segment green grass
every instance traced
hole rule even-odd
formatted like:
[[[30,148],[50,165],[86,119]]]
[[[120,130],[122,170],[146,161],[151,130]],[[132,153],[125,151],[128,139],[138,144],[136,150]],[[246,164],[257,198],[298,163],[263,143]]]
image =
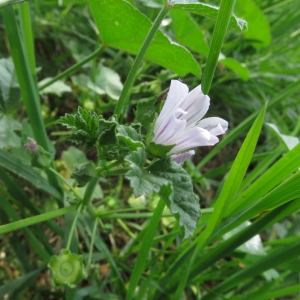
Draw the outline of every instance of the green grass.
[[[2,5],[0,9],[0,213],[0,298],[13,299],[234,299],[296,299],[300,297],[299,266],[300,207],[299,170],[299,133],[300,95],[299,26],[300,13],[297,1],[260,0],[208,1],[198,4],[185,4],[178,1],[164,8],[165,1],[115,1],[51,0]],[[128,125],[136,123],[135,112],[138,103],[145,102],[145,109],[150,109],[160,93],[169,87],[171,79],[182,79],[191,89],[201,83],[204,92],[209,94],[211,102],[207,117],[218,116],[229,122],[229,130],[214,147],[201,147],[183,166],[192,181],[194,192],[200,200],[203,215],[196,224],[194,235],[182,240],[181,226],[187,226],[187,219],[164,210],[175,197],[172,193],[176,188],[154,168],[147,168],[152,158],[143,159],[136,154],[137,145],[143,146],[146,130],[135,125],[136,132],[125,128],[115,136],[116,124],[115,113],[120,123]],[[46,266],[51,256],[59,254],[66,247],[76,254],[82,255],[88,274],[75,288],[53,287]],[[77,128],[78,146],[66,138],[72,131],[55,122],[63,115],[76,113],[79,106],[111,120],[100,122],[93,132],[93,118],[72,125]],[[33,137],[50,155],[51,167],[37,168],[37,162],[23,149],[28,137]],[[92,149],[87,149],[82,141],[90,134],[106,142],[105,147],[96,143]],[[126,174],[134,164],[142,183],[139,187]],[[71,174],[75,171],[76,175],[94,178],[81,189]],[[142,190],[142,184],[155,193],[135,198],[132,190]],[[171,43],[158,29],[162,22],[161,31],[178,44]],[[95,162],[83,168],[73,166],[88,162]],[[221,13],[218,18],[218,10],[208,4],[221,6]],[[239,18],[248,21],[248,31],[243,30],[245,25]],[[266,123],[274,124],[279,131],[271,130]],[[45,163],[46,156],[41,156],[39,162]],[[119,142],[117,151],[114,142],[116,138]],[[152,178],[159,175],[159,184]],[[235,15],[230,19],[232,9]]]

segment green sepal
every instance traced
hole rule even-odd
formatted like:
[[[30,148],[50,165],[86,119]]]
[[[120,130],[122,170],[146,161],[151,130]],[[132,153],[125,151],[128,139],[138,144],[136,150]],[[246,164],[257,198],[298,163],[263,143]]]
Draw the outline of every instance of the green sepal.
[[[158,114],[155,114],[154,118],[152,123],[151,123],[146,136],[146,147],[148,152],[150,156],[155,157],[160,157],[158,158],[165,157],[166,157],[166,154],[176,145],[167,145],[167,146],[159,144],[155,144],[152,140],[154,136],[154,128],[156,121],[158,117]]]
[[[51,282],[55,287],[59,287],[63,285],[66,285],[72,288],[76,287],[79,282],[83,279],[87,278],[87,274],[83,262],[83,256],[75,254],[66,249],[62,249],[58,256],[51,256],[48,265],[49,270],[50,268],[51,276]]]
[[[140,101],[137,105],[137,110],[136,108],[135,114],[137,121],[141,123],[144,128],[148,129],[153,121],[155,114],[156,110],[155,109],[155,103],[156,97],[154,97],[150,99],[145,101]]]
[[[156,144],[152,142],[148,145],[147,151],[148,150],[150,155],[154,157],[166,157],[167,153],[176,145],[169,145],[167,146],[159,144]]]
[[[93,162],[89,161],[81,164],[74,164],[74,170],[71,176],[71,178],[75,178],[78,183],[78,187],[83,187],[90,181],[95,177],[97,176],[97,171],[95,166]]]
[[[104,146],[115,145],[117,142],[116,132],[116,128],[118,124],[115,117],[113,115],[109,120],[101,119],[99,121],[99,126],[97,134],[98,134],[98,141],[100,146]]]
[[[133,152],[124,159],[130,163],[130,169],[125,175],[130,181],[135,197],[139,197],[144,194],[158,193],[170,210],[178,220],[184,237],[192,236],[196,227],[200,214],[200,209],[198,197],[193,193],[193,186],[189,175],[182,167],[182,166],[172,161],[170,157],[157,160],[147,168],[144,167],[146,163],[146,153],[144,149],[140,148]]]
[[[151,143],[154,136],[154,129],[155,123],[158,117],[158,114],[156,113],[155,112],[154,117],[152,123],[150,124],[147,132],[146,139],[146,147],[148,150],[150,143]]]
[[[119,125],[117,129],[117,135],[118,139],[124,143],[130,150],[134,151],[139,147],[143,148],[145,147],[142,141],[142,137],[140,133],[141,126],[138,122],[137,124],[131,124],[131,126]]]
[[[50,167],[52,161],[52,157],[50,153],[42,148],[41,146],[38,146],[38,150],[32,155],[32,166],[39,168],[46,168]]]

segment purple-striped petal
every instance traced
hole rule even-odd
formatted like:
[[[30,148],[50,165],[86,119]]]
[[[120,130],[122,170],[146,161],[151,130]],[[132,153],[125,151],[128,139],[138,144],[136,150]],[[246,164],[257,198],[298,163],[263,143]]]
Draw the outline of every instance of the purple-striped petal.
[[[210,117],[212,118],[207,118],[200,121],[197,125],[197,127],[200,127],[209,131],[211,134],[216,135],[224,134],[225,132],[228,128],[228,122],[223,119],[216,117]]]
[[[210,132],[204,129],[198,127],[194,127],[185,131],[177,136],[177,141],[176,145],[172,148],[168,154],[174,154],[182,152],[190,149],[193,148],[201,146],[211,146],[217,143],[220,140],[215,136],[210,134]]]
[[[172,115],[177,109],[188,94],[188,89],[187,85],[184,84],[177,80],[173,80],[172,79],[170,88],[165,103],[161,112],[159,116],[156,121],[155,127],[156,131],[160,131],[161,128],[164,127],[166,120],[168,120],[170,115]]]
[[[190,92],[188,94],[180,106],[180,108],[189,113],[185,115],[180,116],[181,119],[185,119],[187,122],[187,128],[189,128],[194,127],[196,122],[200,120],[207,112],[210,104],[210,98],[202,93],[201,86],[201,84],[194,89]]]
[[[175,155],[173,155],[171,156],[172,160],[179,164],[181,164],[190,157],[195,154],[195,151],[194,150],[190,150],[190,151],[183,153]]]

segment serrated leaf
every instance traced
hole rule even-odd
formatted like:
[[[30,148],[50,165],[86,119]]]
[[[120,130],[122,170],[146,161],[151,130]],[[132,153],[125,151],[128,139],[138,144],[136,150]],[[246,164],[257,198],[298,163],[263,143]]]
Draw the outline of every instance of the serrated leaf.
[[[182,229],[184,238],[193,235],[198,220],[200,216],[200,209],[198,201],[198,197],[194,194],[191,180],[187,172],[182,167],[182,166],[174,162],[169,158],[162,159],[155,162],[149,167],[144,169],[146,158],[145,149],[139,148],[124,159],[130,163],[130,169],[126,174],[126,178],[128,178],[134,191],[134,195],[138,197],[144,194],[149,194],[154,192],[159,194],[166,203],[170,210],[177,218]]]
[[[124,50],[134,54],[138,53],[152,25],[150,20],[138,10],[125,0],[105,0],[101,1],[95,0],[89,0],[90,6],[103,43],[108,46]],[[200,76],[201,71],[198,63],[189,51],[180,45],[174,43],[166,36],[162,32],[158,31],[155,36],[144,58],[149,60],[173,71],[182,77],[189,73]]]
[[[137,150],[138,147],[144,148],[144,144],[143,144],[141,135],[131,126],[129,126],[119,125],[117,131],[118,131],[117,135],[118,139],[122,141],[129,149],[133,151]]]
[[[0,149],[2,149],[8,147],[19,147],[21,143],[21,139],[19,135],[17,135],[16,131],[21,131],[22,127],[20,123],[19,123],[13,119],[1,113],[0,114]]]
[[[172,1],[171,2],[171,8],[175,9],[179,9],[189,11],[196,14],[216,20],[218,15],[219,9],[219,7],[204,3],[194,2],[187,2],[183,0],[174,0]],[[246,21],[239,18],[234,15],[233,14],[229,24],[229,26],[230,26],[239,31],[242,32],[247,30],[247,23]]]
[[[19,87],[16,76],[15,71],[14,65],[11,59],[9,58],[3,58],[1,59],[0,60],[0,75],[1,73],[0,80],[0,105],[3,110],[4,110],[10,106],[18,102],[20,95]]]
[[[74,170],[71,176],[71,178],[77,179],[75,180],[78,182],[78,187],[83,187],[90,181],[95,177],[97,176],[97,172],[94,163],[90,161],[80,164],[75,164],[74,166]]]
[[[57,123],[61,124],[66,127],[73,130],[73,132],[69,139],[77,144],[82,145],[86,145],[87,149],[90,149],[95,146],[96,143],[99,136],[99,122],[104,118],[98,115],[94,112],[92,112],[85,110],[78,106],[78,110],[77,114],[66,114],[57,121]]]
[[[107,120],[103,119],[99,120],[98,137],[99,135],[98,139],[100,146],[104,146],[115,145],[117,142],[116,132],[116,128],[118,124],[113,116],[110,120]]]

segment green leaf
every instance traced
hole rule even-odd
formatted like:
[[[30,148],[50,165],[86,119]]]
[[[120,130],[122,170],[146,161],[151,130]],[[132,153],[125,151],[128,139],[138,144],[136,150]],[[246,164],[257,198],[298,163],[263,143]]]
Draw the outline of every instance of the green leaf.
[[[96,71],[95,84],[99,87],[104,91],[104,94],[106,94],[115,100],[118,100],[120,95],[123,88],[123,85],[120,79],[120,77],[118,73],[111,69],[102,65],[100,65],[97,69]]]
[[[210,237],[221,221],[225,214],[228,207],[234,198],[237,193],[251,161],[261,130],[263,124],[266,108],[266,104],[252,126],[245,140],[242,145],[234,162],[215,205],[214,210],[209,219],[208,224],[204,231],[196,239],[194,243],[197,245],[194,255],[198,255],[208,241]]]
[[[275,267],[288,261],[299,255],[300,239],[292,243],[287,247],[284,246],[279,248],[258,260],[246,268],[241,269],[240,271],[236,272],[218,285],[202,298],[203,300],[214,299],[216,294],[222,294],[238,284],[250,279],[257,275],[258,275],[271,268]]]
[[[126,174],[126,178],[130,180],[131,185],[134,191],[134,195],[138,197],[144,194],[158,193],[166,203],[170,210],[179,220],[179,224],[183,231],[183,237],[186,238],[189,236],[193,235],[198,220],[200,216],[200,210],[197,196],[193,193],[193,187],[189,175],[179,164],[172,162],[170,158],[162,159],[155,162],[147,168],[143,168],[146,162],[146,154],[144,149],[139,148],[124,159],[130,163],[130,169]]]
[[[57,81],[43,89],[44,90],[40,91],[40,94],[54,94],[60,97],[64,94],[62,93],[70,92],[68,93],[72,92],[72,90],[70,86],[66,85],[63,81],[59,80],[57,80]],[[38,87],[45,85],[48,82],[53,78],[49,77],[42,80],[38,83]]]
[[[115,145],[117,142],[116,131],[117,123],[114,116],[113,116],[108,120],[103,119],[99,120],[98,137],[99,135],[98,139],[100,146],[104,146]]]
[[[300,167],[300,143],[297,146],[288,152],[272,166],[264,173],[242,193],[232,202],[226,213],[226,217],[232,216],[233,214],[246,208],[250,206],[277,186]]]
[[[220,63],[237,74],[239,76],[243,79],[242,80],[246,81],[248,80],[250,76],[248,68],[243,64],[232,58],[228,58],[224,57],[219,60],[219,64]]]
[[[83,187],[90,181],[95,177],[97,176],[97,172],[94,163],[91,162],[91,161],[80,164],[75,164],[74,166],[74,170],[71,176],[71,178],[77,179],[75,180],[78,182],[78,187]]]
[[[72,76],[72,81],[74,85],[78,86],[81,90],[90,91],[94,92],[100,95],[107,95],[113,99],[118,100],[120,95],[123,88],[123,85],[120,78],[119,74],[113,70],[109,68],[102,65],[99,65],[95,71],[95,78],[94,82],[90,77],[85,74],[81,74]]]
[[[155,157],[165,157],[170,150],[176,145],[169,145],[167,146],[159,144],[154,144],[156,143],[152,142],[148,145],[147,144],[147,149],[151,155],[153,155]]]
[[[186,10],[200,15],[206,17],[216,20],[218,15],[219,9],[219,7],[208,4],[196,2],[194,3],[190,3],[192,2],[187,3],[183,0],[173,0],[171,8],[176,9]],[[230,21],[229,26],[230,26],[237,30],[241,32],[247,30],[247,22],[233,15]]]
[[[155,102],[156,98],[154,97],[146,101],[142,101],[138,102],[136,112],[135,110],[135,114],[137,121],[141,123],[143,127],[144,127],[147,129],[149,128],[151,123],[152,123],[155,116]]]
[[[269,123],[265,124],[276,134],[284,145],[286,149],[287,150],[291,150],[296,146],[299,144],[299,138],[297,137],[285,135],[280,133],[280,132],[277,126],[273,124]]]
[[[151,27],[151,21],[128,2],[124,0],[106,0],[102,1],[94,0],[89,0],[91,9],[103,43],[108,46],[124,50],[134,54],[138,53]],[[200,76],[201,71],[197,62],[188,50],[181,46],[170,41],[170,39],[158,30],[145,56],[145,58],[173,71],[182,77],[189,73]]]
[[[4,299],[5,295],[6,295],[14,290],[26,282],[27,282],[33,277],[38,276],[38,275],[44,268],[44,266],[25,274],[21,276],[16,279],[11,281],[6,284],[3,284],[0,288],[0,298]]]
[[[247,39],[251,40],[251,44],[258,49],[266,46],[270,43],[271,39],[270,27],[268,21],[259,7],[253,0],[237,0],[234,11],[248,22],[248,30],[243,33],[243,34]]]
[[[50,153],[46,151],[40,146],[38,146],[38,149],[36,153],[33,153],[32,162],[33,167],[44,168],[50,167],[52,161],[52,157]]]
[[[205,40],[202,32],[198,25],[188,13],[182,10],[170,10],[170,15],[172,19],[172,26],[176,36],[176,41],[181,44],[200,54],[204,55],[208,54],[209,49]]]
[[[2,109],[3,110],[4,110],[8,107],[18,102],[20,97],[19,85],[18,84],[15,72],[14,64],[10,58],[4,59],[6,58],[2,58],[1,60],[0,58],[0,75],[1,73],[0,80],[0,105]]]
[[[39,174],[31,167],[27,165],[26,165],[19,159],[15,157],[8,152],[1,150],[0,151],[0,165],[2,166],[11,172],[23,178],[35,186],[36,188],[41,189],[47,192],[51,195],[58,199],[61,199],[61,194],[45,179]]]
[[[69,139],[77,144],[82,145],[82,146],[86,145],[87,149],[94,148],[96,143],[99,136],[99,124],[100,120],[103,120],[103,117],[98,115],[94,112],[92,112],[85,110],[78,106],[78,110],[77,114],[66,114],[57,121],[57,123],[61,124],[66,127],[73,130],[73,132]]]
[[[138,147],[144,148],[144,143],[143,145],[141,134],[137,132],[137,131],[133,126],[137,124],[133,124],[130,126],[126,126],[122,125],[118,126],[117,133],[118,131],[117,135],[118,139],[122,141],[129,149],[133,151],[137,150]],[[138,124],[139,126],[141,125],[139,124]],[[140,128],[137,129],[140,130]]]
[[[2,149],[8,147],[20,147],[21,143],[21,139],[19,135],[15,132],[17,131],[21,131],[22,127],[20,123],[9,117],[1,113],[0,114],[0,149]]]

